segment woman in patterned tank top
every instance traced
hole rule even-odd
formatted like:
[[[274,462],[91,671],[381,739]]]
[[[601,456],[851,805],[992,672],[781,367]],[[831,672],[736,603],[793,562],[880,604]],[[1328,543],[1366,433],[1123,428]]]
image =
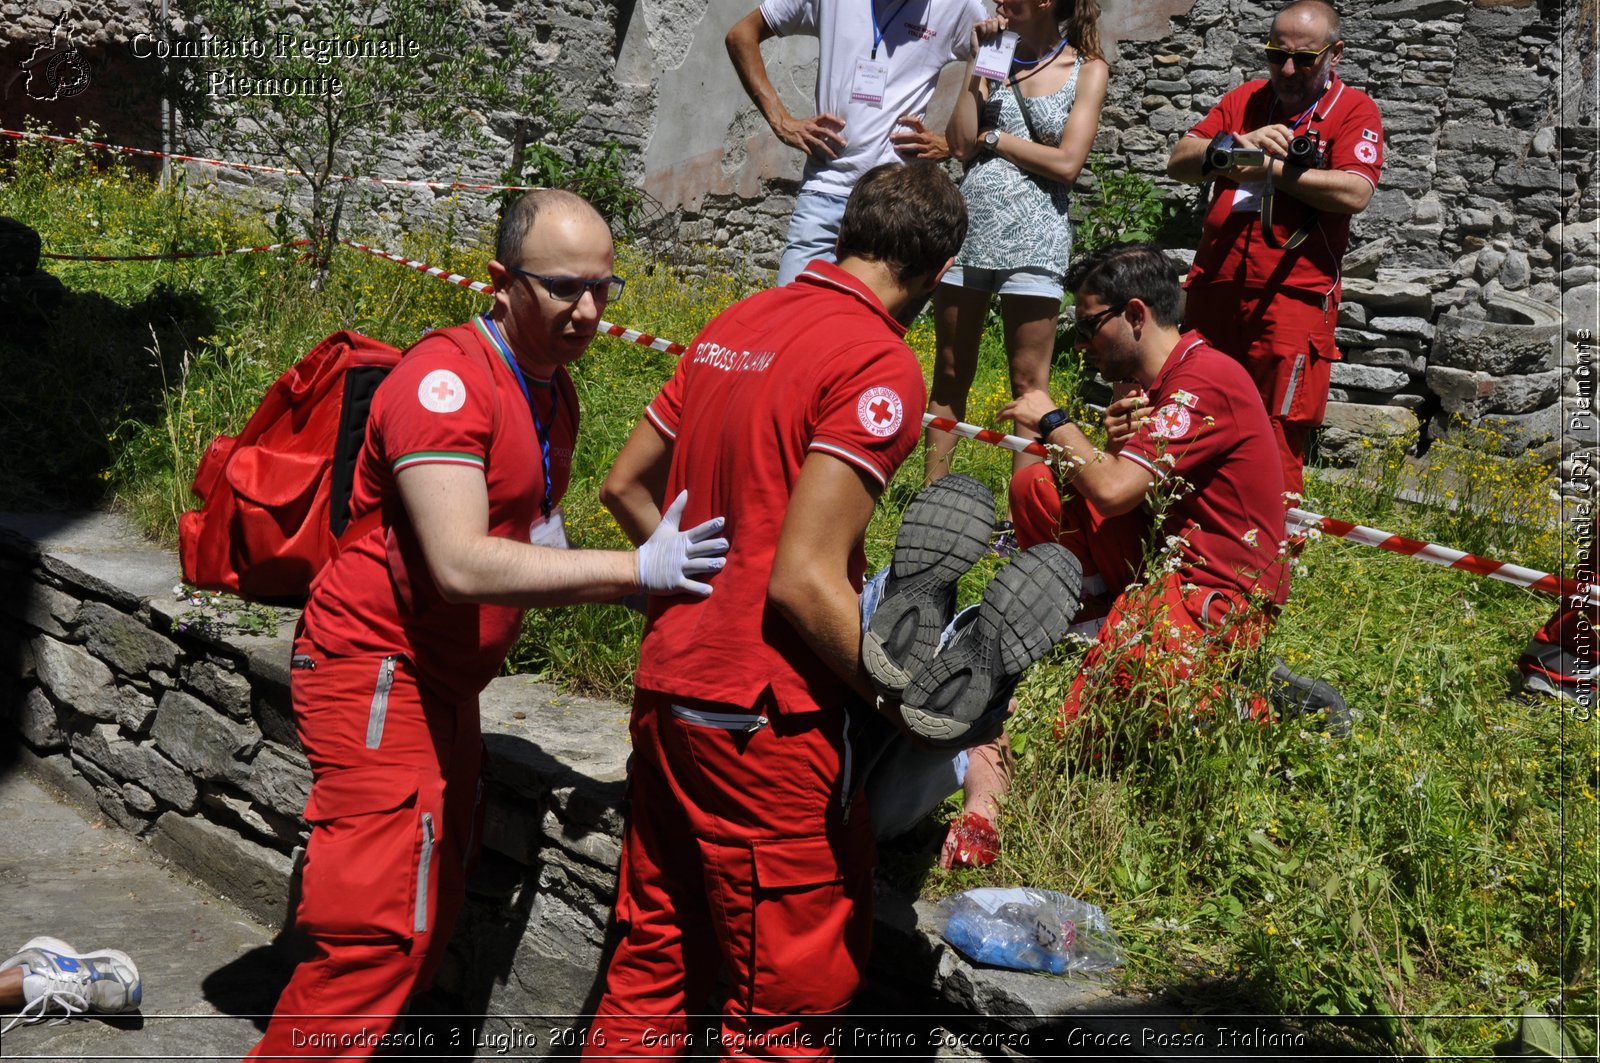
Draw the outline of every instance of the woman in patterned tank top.
[[[1099,0],[997,0],[997,15],[973,26],[973,50],[1008,29],[1019,35],[1009,80],[997,83],[975,75],[969,60],[967,83],[946,129],[951,153],[969,165],[962,187],[969,214],[968,238],[935,295],[937,346],[929,409],[934,415],[962,420],[977,364],[980,339],[993,294],[999,294],[1013,397],[1047,386],[1072,237],[1068,211],[1071,186],[1084,166],[1096,134],[1110,70],[1099,45]],[[929,429],[927,441],[927,477],[930,481],[948,472],[955,441],[950,434]]]

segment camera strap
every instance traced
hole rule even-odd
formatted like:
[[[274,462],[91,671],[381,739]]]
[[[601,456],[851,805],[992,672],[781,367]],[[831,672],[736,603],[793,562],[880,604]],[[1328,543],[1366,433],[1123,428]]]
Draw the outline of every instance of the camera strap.
[[[1269,176],[1262,193],[1261,222],[1262,235],[1268,246],[1274,249],[1292,250],[1298,248],[1307,239],[1319,220],[1320,212],[1313,207],[1305,206],[1306,217],[1303,223],[1286,241],[1280,242],[1274,230],[1273,219],[1273,209],[1276,198],[1274,181]]]
[[[1275,199],[1275,184],[1271,177],[1269,161],[1268,176],[1262,196],[1261,223],[1263,236],[1268,246],[1274,249],[1293,250],[1303,244],[1315,227],[1320,217],[1320,212],[1309,205],[1305,207],[1306,217],[1300,228],[1282,243],[1278,240],[1273,223],[1273,210]],[[1291,132],[1297,130],[1302,122],[1306,122],[1309,136],[1316,136],[1315,131],[1311,130],[1309,119],[1313,116],[1327,92],[1325,84],[1315,101],[1290,123]],[[1275,98],[1272,106],[1275,111],[1277,103]],[[1286,166],[1288,162],[1279,162]]]

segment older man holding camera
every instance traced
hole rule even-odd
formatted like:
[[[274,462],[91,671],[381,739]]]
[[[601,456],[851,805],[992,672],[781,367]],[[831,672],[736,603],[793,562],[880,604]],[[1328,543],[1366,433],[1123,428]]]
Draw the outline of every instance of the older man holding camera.
[[[1340,357],[1334,334],[1341,291],[1341,262],[1349,240],[1350,218],[1367,207],[1375,191],[1383,160],[1383,133],[1378,109],[1369,96],[1343,83],[1334,72],[1345,51],[1338,14],[1324,0],[1295,0],[1275,16],[1263,51],[1269,74],[1231,91],[1173,147],[1166,172],[1187,184],[1212,181],[1211,199],[1195,259],[1187,279],[1185,325],[1245,365],[1265,401],[1283,463],[1286,490],[1300,493],[1309,432],[1323,422],[1332,362]]]

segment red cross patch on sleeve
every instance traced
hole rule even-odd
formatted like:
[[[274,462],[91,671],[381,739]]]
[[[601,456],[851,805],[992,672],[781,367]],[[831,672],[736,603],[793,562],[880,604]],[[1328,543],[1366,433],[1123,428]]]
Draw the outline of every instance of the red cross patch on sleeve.
[[[450,370],[440,369],[429,372],[420,382],[417,393],[418,399],[423,408],[436,413],[452,413],[462,408],[466,399],[465,385],[459,376]]]
[[[1187,435],[1192,425],[1190,410],[1181,404],[1169,403],[1156,412],[1151,419],[1151,433],[1158,437],[1171,440],[1180,439]]]
[[[904,419],[903,401],[893,389],[886,387],[873,387],[864,391],[858,400],[856,411],[859,420],[864,429],[874,436],[883,437],[893,436],[899,429]]]

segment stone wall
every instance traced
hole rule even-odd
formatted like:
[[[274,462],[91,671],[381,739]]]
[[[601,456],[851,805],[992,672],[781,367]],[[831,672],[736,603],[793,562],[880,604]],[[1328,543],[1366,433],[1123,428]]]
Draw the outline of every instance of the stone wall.
[[[0,515],[0,643],[6,654],[0,731],[20,736],[20,762],[272,927],[282,926],[290,909],[294,876],[308,833],[301,814],[312,779],[295,737],[286,691],[292,613],[254,610],[248,632],[240,629],[238,612],[220,620],[215,609],[177,596],[177,558],[147,545],[122,521],[103,515],[73,517]],[[614,891],[627,746],[625,711],[618,705],[570,698],[523,677],[497,680],[484,697],[484,728],[490,753],[485,859],[443,981],[478,1012],[568,1015],[580,1010],[596,978]]]

